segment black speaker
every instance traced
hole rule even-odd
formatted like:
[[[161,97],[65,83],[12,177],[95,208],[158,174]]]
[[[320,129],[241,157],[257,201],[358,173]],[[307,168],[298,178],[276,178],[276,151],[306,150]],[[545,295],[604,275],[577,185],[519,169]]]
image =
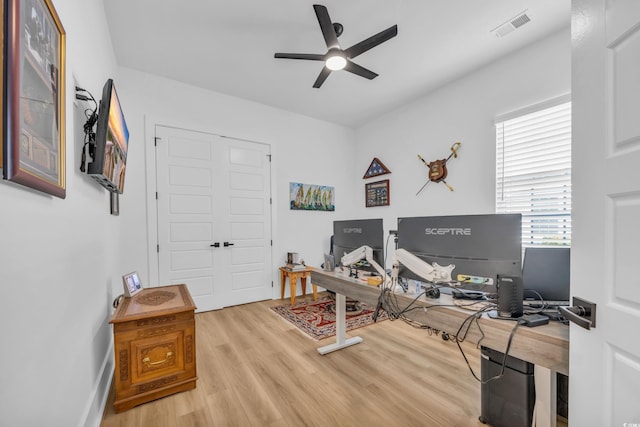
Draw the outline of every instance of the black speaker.
[[[523,288],[521,276],[500,276],[499,274],[497,282],[497,291],[498,317],[506,317],[517,318],[523,316]]]

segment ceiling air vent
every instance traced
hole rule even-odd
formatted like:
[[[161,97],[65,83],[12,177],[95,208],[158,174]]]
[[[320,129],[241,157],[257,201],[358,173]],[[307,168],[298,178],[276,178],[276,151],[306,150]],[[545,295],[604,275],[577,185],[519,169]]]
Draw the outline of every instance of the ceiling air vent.
[[[490,31],[492,33],[498,38],[504,37],[512,32],[530,21],[530,19],[525,10],[525,11],[521,13],[504,23]]]

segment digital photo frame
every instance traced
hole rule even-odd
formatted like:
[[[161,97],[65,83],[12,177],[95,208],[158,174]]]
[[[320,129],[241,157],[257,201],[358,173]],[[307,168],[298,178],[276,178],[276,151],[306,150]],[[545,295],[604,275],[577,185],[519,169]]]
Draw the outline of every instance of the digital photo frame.
[[[123,276],[123,282],[124,292],[126,297],[132,297],[143,289],[141,283],[138,273],[134,271]]]

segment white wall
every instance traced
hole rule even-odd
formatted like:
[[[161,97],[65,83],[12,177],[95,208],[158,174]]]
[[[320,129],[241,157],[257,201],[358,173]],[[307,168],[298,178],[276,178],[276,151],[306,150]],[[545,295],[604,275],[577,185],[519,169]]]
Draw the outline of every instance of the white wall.
[[[151,177],[145,185],[146,169],[145,158],[153,149],[153,124],[169,125],[270,144],[272,157],[273,221],[273,262],[274,296],[279,297],[279,279],[276,268],[282,265],[288,251],[299,252],[302,258],[312,265],[321,265],[324,251],[328,251],[329,237],[332,232],[332,221],[342,215],[348,215],[354,207],[352,197],[351,164],[354,152],[354,131],[344,127],[191,86],[126,68],[120,68],[116,84],[130,132],[130,137],[126,184],[126,193],[120,199],[123,232],[129,242],[121,253],[124,270],[137,270],[152,281],[157,279],[154,261],[147,272],[147,231],[145,226],[147,215],[143,202],[147,196],[146,185],[155,185]],[[297,182],[335,186],[336,212],[293,211],[289,209],[289,182]]]
[[[571,55],[570,32],[568,28],[445,86],[422,98],[363,126],[357,130],[357,166],[351,180],[358,182],[355,193],[357,217],[383,217],[385,229],[397,229],[397,217],[494,213],[495,187],[495,117],[570,92],[570,69]],[[365,208],[364,194],[362,176],[373,157],[378,157],[393,173],[365,180],[370,183],[382,179],[390,179],[391,206],[385,207]],[[452,158],[447,165],[448,173],[447,181],[455,190],[450,192],[444,184],[430,183],[417,198],[415,194],[426,181],[428,169],[418,158],[418,153],[428,162],[449,157],[451,144],[458,141],[462,143],[458,159]]]
[[[66,184],[67,196],[64,200],[32,191],[5,181],[0,182],[0,282],[2,289],[2,307],[0,311],[0,327],[3,345],[0,354],[0,426],[72,426],[82,424],[87,417],[101,416],[99,404],[106,396],[108,384],[104,381],[110,373],[110,341],[111,329],[108,323],[114,286],[120,273],[117,262],[119,219],[109,215],[108,193],[78,171],[83,136],[84,110],[89,104],[75,105],[74,79],[94,94],[98,94],[106,78],[116,70],[101,0],[53,0],[67,35],[66,52],[67,63],[66,94]]]
[[[333,220],[353,208],[350,172],[355,135],[350,129],[129,70],[116,67],[101,0],[55,0],[55,5],[67,34],[67,123],[67,197],[63,201],[4,181],[0,182],[0,257],[3,306],[0,315],[3,345],[0,354],[0,426],[50,426],[99,425],[113,370],[111,315],[113,298],[122,292],[121,275],[137,269],[148,279],[145,149],[145,117],[156,119],[161,123],[186,125],[192,128],[271,144],[273,156],[274,280],[276,267],[281,265],[287,251],[297,250],[310,263],[319,264],[328,241]],[[120,199],[120,217],[109,215],[109,194],[78,170],[83,139],[84,110],[92,105],[88,103],[75,104],[74,84],[84,87],[99,100],[104,82],[110,77],[114,78],[131,133],[125,192]],[[289,211],[288,186],[290,181],[336,186],[337,211],[333,213]],[[279,285],[276,279],[274,295],[279,294]]]

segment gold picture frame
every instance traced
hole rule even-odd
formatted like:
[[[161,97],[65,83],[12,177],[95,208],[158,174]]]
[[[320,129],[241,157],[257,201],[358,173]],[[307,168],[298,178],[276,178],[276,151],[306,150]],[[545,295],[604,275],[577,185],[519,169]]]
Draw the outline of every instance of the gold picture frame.
[[[62,198],[66,197],[65,107],[65,90],[66,34],[51,0],[7,0],[3,19],[6,41],[5,62],[6,84],[3,88],[4,105],[2,134],[3,138],[2,162],[4,179]]]

